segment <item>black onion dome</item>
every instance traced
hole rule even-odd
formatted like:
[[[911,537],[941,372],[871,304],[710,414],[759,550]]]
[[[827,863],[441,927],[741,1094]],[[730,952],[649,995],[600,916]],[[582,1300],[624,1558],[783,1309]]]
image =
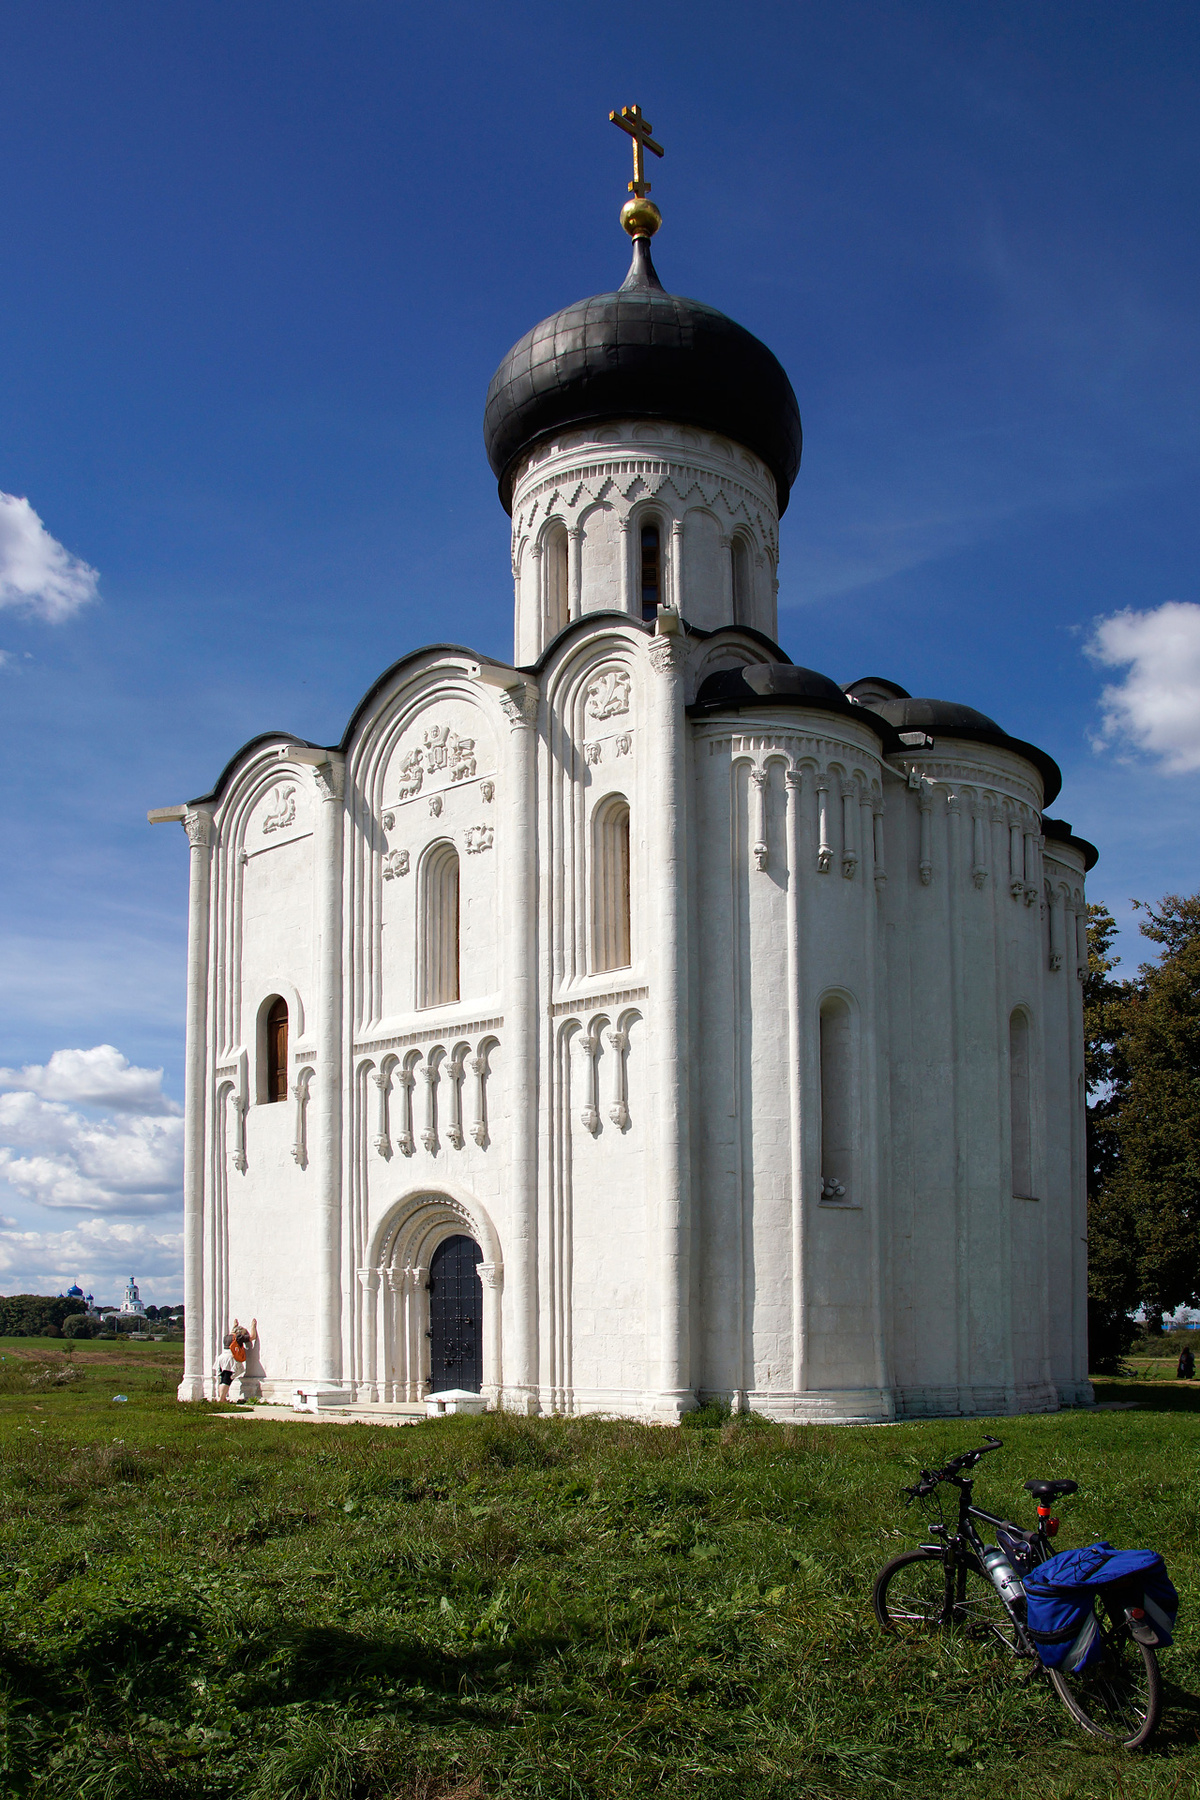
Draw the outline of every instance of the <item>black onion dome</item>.
[[[871,709],[882,717],[900,733],[924,732],[934,737],[957,738],[1002,747],[1025,759],[1038,769],[1044,784],[1043,805],[1049,805],[1061,791],[1062,777],[1058,765],[1048,754],[1028,742],[1011,737],[997,722],[973,708],[960,703],[929,698],[905,698],[876,703]]]
[[[506,510],[510,510],[514,463],[533,442],[562,429],[615,418],[666,419],[719,432],[758,454],[774,474],[780,514],[785,508],[801,460],[802,430],[796,397],[782,365],[761,341],[716,309],[665,292],[654,269],[647,239],[638,237],[628,277],[619,290],[576,302],[539,323],[513,346],[493,376],[487,396],[484,429],[487,452]]]

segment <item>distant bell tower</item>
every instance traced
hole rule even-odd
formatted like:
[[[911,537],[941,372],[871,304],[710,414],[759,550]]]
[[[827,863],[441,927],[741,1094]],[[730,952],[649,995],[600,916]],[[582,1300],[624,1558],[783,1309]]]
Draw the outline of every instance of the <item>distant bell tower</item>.
[[[620,219],[634,246],[630,269],[620,289],[577,302],[539,323],[513,346],[492,378],[485,411],[485,443],[503,503],[512,516],[516,663],[531,663],[569,623],[586,614],[614,609],[652,625],[664,606],[704,631],[737,624],[777,637],[778,524],[800,466],[802,436],[798,405],[787,375],[768,347],[722,313],[665,291],[653,265],[649,242],[662,222],[644,175],[644,151],[665,154],[637,105],[609,115],[633,139],[634,177]]]

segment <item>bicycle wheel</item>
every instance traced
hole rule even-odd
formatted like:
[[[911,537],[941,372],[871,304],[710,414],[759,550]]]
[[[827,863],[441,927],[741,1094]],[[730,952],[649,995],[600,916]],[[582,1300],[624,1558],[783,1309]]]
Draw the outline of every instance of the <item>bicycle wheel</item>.
[[[873,1603],[877,1619],[885,1631],[904,1636],[921,1636],[944,1624],[946,1611],[946,1574],[944,1557],[939,1551],[915,1550],[896,1557],[880,1571],[874,1586]]]
[[[992,1581],[985,1573],[960,1565],[957,1576],[954,1618],[966,1635],[974,1639],[997,1639],[1011,1653],[1020,1653],[1021,1647],[1012,1618]]]
[[[1065,1669],[1049,1669],[1051,1680],[1066,1709],[1086,1731],[1133,1750],[1148,1743],[1159,1721],[1161,1710],[1161,1679],[1155,1651],[1133,1639],[1123,1621],[1106,1623],[1100,1618],[1103,1644],[1100,1656],[1078,1674]]]

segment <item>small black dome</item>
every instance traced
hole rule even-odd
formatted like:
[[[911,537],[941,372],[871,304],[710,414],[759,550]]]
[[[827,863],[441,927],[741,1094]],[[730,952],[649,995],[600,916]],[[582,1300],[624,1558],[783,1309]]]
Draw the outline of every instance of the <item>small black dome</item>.
[[[873,708],[901,731],[923,730],[933,734],[953,735],[963,730],[1005,734],[997,722],[973,708],[959,703],[928,698],[908,698],[876,703]]]
[[[870,708],[901,733],[924,732],[933,737],[959,738],[1002,747],[1032,763],[1041,775],[1044,789],[1043,805],[1050,805],[1061,791],[1062,779],[1058,765],[1049,755],[1033,744],[1010,737],[997,722],[973,708],[960,703],[927,698],[907,698],[874,703]]]
[[[788,663],[768,662],[717,670],[704,679],[688,712],[693,716],[767,704],[800,706],[853,718],[871,727],[884,741],[886,752],[900,747],[894,733],[875,710],[850,702],[835,682],[819,672]]]
[[[750,333],[714,308],[666,293],[654,271],[647,238],[635,238],[632,266],[620,290],[576,302],[539,323],[513,346],[490,381],[483,435],[505,508],[511,510],[512,466],[533,441],[564,428],[617,418],[667,419],[719,432],[758,454],[774,474],[780,514],[785,509],[801,458],[802,433],[797,401],[786,373],[772,352]]]

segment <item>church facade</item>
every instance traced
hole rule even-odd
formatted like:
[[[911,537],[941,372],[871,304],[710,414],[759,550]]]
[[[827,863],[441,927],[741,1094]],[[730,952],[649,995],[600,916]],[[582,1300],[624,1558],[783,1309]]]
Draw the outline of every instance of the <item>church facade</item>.
[[[213,1397],[215,1360],[234,1317],[258,1319],[261,1393],[321,1405],[412,1405],[438,1389],[467,1387],[520,1412],[618,1414],[671,1421],[711,1397],[782,1419],[864,1420],[1055,1407],[1087,1399],[1083,1057],[1084,875],[1096,853],[1046,812],[1060,785],[1053,761],[966,705],[915,698],[882,677],[839,684],[791,662],[777,644],[778,527],[800,460],[800,418],[787,376],[766,347],[716,311],[665,292],[649,256],[654,208],[626,206],[634,258],[625,286],[546,319],[509,352],[488,393],[485,438],[512,526],[516,650],[510,666],[443,643],[408,653],[379,679],[332,748],[269,733],[238,751],[209,795],[156,816],[182,819],[191,846],[185,1203],[186,1361],[180,1399]]]

